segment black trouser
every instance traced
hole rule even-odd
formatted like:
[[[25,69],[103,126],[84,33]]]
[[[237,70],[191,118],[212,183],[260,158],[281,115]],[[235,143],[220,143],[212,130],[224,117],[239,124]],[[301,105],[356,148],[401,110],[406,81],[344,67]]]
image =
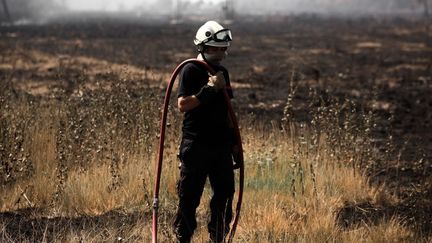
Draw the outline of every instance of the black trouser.
[[[196,210],[199,205],[207,176],[209,179],[213,194],[210,203],[211,216],[208,225],[208,230],[210,234],[210,238],[215,242],[222,242],[225,236],[229,231],[229,227],[232,217],[232,200],[234,192],[234,176],[232,158],[229,150],[226,145],[218,146],[211,146],[187,139],[183,139],[180,149],[180,158],[182,162],[180,174],[180,178],[177,185],[179,200],[178,209],[174,224],[175,229],[177,236],[180,241],[188,242],[197,226],[196,217]]]

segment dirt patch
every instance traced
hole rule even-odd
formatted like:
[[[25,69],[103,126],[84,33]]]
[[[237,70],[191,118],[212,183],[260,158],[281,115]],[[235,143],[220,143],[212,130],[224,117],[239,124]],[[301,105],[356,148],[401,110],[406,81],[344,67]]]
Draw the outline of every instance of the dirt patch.
[[[418,201],[404,202],[400,204],[392,205],[381,205],[366,201],[357,203],[350,202],[346,202],[344,206],[336,213],[337,225],[346,229],[350,229],[362,226],[367,226],[376,225],[382,222],[394,219],[398,220],[408,227],[414,230],[419,235],[430,235],[432,228],[430,222],[432,215],[432,207],[427,199],[420,202]]]
[[[125,233],[131,230],[135,225],[139,225],[149,218],[150,213],[142,213],[138,212],[130,213],[115,210],[107,212],[101,215],[93,216],[67,217],[45,217],[43,212],[37,209],[25,209],[13,212],[0,213],[0,225],[2,223],[4,239],[11,237],[11,240],[19,242],[32,241],[40,242],[45,241],[50,242],[59,241],[64,241],[69,240],[66,238],[69,232],[78,232],[85,230],[90,233],[92,228],[102,232],[108,229],[115,229],[116,235],[107,235],[103,238],[113,240],[117,242],[124,241]],[[128,240],[136,242],[144,240],[141,238],[136,237]]]

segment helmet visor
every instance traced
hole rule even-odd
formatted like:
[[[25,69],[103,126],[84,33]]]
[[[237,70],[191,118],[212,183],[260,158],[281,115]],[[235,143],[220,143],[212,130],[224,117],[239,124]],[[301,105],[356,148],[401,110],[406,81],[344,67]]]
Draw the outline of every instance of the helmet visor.
[[[228,29],[223,29],[215,33],[211,39],[212,39],[216,42],[225,42],[232,41],[232,35],[230,30]]]

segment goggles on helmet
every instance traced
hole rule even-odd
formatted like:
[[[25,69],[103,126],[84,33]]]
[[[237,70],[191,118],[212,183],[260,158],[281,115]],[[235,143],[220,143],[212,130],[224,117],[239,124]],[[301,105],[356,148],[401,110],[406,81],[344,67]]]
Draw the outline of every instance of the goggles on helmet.
[[[215,33],[206,40],[205,42],[208,42],[212,40],[216,42],[225,42],[232,41],[232,35],[230,30],[228,29],[223,29]]]

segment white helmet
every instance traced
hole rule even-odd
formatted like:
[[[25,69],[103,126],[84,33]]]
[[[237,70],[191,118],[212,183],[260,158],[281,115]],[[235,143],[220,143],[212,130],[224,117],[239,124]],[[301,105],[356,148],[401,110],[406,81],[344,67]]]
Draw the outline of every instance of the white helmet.
[[[194,44],[198,46],[201,45],[213,46],[218,47],[229,47],[232,40],[232,35],[230,30],[225,28],[215,21],[208,21],[197,30],[196,36],[194,40]]]

